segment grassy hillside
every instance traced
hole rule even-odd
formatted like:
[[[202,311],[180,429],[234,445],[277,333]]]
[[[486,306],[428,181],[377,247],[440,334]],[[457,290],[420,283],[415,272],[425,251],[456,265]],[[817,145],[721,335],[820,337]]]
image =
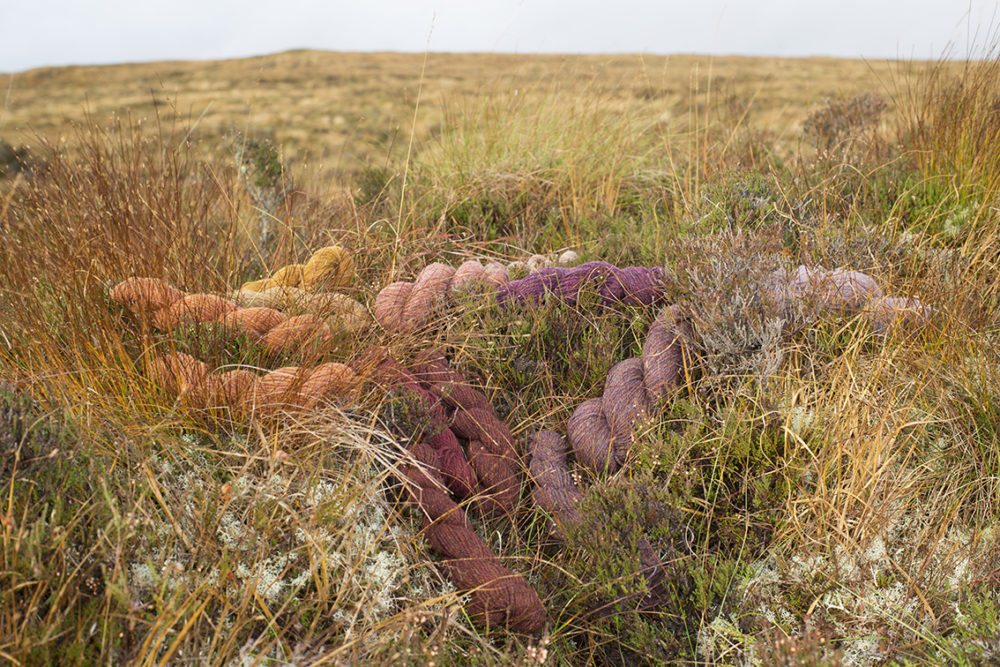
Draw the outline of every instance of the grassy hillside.
[[[991,664],[1000,659],[1000,354],[1000,116],[1000,61],[938,64],[724,58],[428,56],[304,52],[237,61],[37,70],[0,78],[8,97],[0,119],[0,139],[27,149],[0,178],[0,659],[16,664],[647,664],[778,665]],[[182,350],[214,367],[267,369],[329,361],[362,362],[378,348],[409,366],[430,349],[440,350],[485,393],[524,453],[529,436],[542,428],[563,432],[575,406],[601,394],[610,367],[639,353],[655,309],[597,306],[596,298],[511,310],[475,293],[439,304],[431,325],[403,336],[374,325],[322,347],[274,356],[209,324],[160,332],[109,299],[109,289],[127,276],[160,277],[185,290],[222,294],[333,242],[352,252],[358,278],[344,291],[371,308],[381,287],[414,277],[426,264],[576,250],[582,258],[663,268],[665,297],[691,320],[691,353],[679,391],[640,426],[622,470],[607,475],[571,467],[584,494],[579,525],[559,534],[532,500],[527,475],[511,523],[468,512],[477,535],[539,593],[548,621],[540,637],[481,627],[468,614],[469,591],[455,590],[401,482],[424,415],[370,381],[360,394],[310,411],[261,420],[206,414],[153,380],[153,355]],[[803,264],[864,270],[891,294],[918,297],[934,309],[928,324],[879,332],[856,313],[804,312],[778,318],[761,297],[760,283],[773,270]],[[642,541],[668,571],[666,593],[654,608],[643,607]]]
[[[356,171],[361,164],[382,165],[387,157],[404,154],[412,130],[418,142],[440,134],[450,113],[460,113],[497,97],[538,94],[554,97],[561,103],[598,107],[645,124],[673,123],[710,109],[751,116],[757,125],[775,133],[779,143],[786,148],[796,147],[804,118],[826,98],[855,95],[874,90],[892,90],[903,71],[925,69],[926,65],[873,61],[687,56],[529,56],[428,54],[367,54],[300,51],[247,59],[217,62],[173,62],[93,67],[44,68],[16,74],[0,74],[0,88],[5,94],[0,120],[0,138],[14,145],[37,143],[38,137],[75,144],[80,141],[72,127],[88,114],[98,123],[128,114],[134,121],[178,123],[213,146],[235,131],[267,136],[280,145],[288,158],[319,160],[327,168]]]

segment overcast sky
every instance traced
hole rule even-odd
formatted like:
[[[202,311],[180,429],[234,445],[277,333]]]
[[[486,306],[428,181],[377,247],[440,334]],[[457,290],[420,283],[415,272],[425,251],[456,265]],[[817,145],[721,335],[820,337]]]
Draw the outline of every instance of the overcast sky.
[[[874,58],[936,58],[951,44],[957,55],[965,56],[969,32],[987,32],[1000,21],[1000,0],[340,0],[0,0],[0,71],[16,71],[44,65],[106,63],[168,59],[212,59],[254,55],[298,48],[342,50],[453,51],[491,51],[522,53],[604,53],[619,52],[778,55],[823,55]]]

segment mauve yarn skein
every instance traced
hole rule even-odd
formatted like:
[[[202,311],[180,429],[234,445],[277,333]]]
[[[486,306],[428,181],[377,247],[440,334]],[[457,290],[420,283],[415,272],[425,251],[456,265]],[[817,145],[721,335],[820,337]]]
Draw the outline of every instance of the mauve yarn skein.
[[[425,515],[424,532],[432,548],[443,556],[442,563],[457,588],[470,593],[467,609],[474,621],[481,625],[506,627],[522,633],[537,634],[544,628],[546,621],[545,609],[538,595],[522,576],[505,567],[476,533],[462,508],[446,495],[427,471],[437,469],[435,453],[426,443],[418,443],[411,450],[415,458],[427,467],[403,466],[401,471],[411,483],[410,493]]]
[[[813,313],[830,312],[846,315],[860,314],[875,333],[886,333],[896,325],[907,324],[917,327],[927,324],[933,313],[933,309],[916,298],[885,296],[881,286],[869,274],[843,269],[827,270],[821,267],[809,267],[801,265],[794,270],[779,269],[771,273],[761,286],[761,292],[765,300],[777,311],[782,314],[799,307],[811,309]]]
[[[558,535],[563,536],[583,518],[578,506],[584,494],[578,489],[568,468],[566,458],[568,446],[565,439],[554,431],[540,431],[532,436],[529,447],[531,454],[530,473],[535,486],[531,494],[536,503],[555,518]],[[656,551],[646,538],[640,538],[636,545],[639,557],[640,572],[646,581],[647,589],[641,601],[642,608],[655,608],[670,597],[669,579]]]
[[[689,335],[687,324],[681,319],[679,307],[666,308],[651,325],[640,357],[628,359],[618,363],[608,373],[602,397],[585,400],[574,412],[567,425],[568,438],[579,462],[594,470],[605,471],[616,471],[623,462],[634,436],[634,428],[637,422],[651,414],[653,408],[679,384],[683,365],[683,348],[685,335]]]
[[[422,384],[412,372],[390,357],[382,349],[372,348],[354,363],[356,369],[387,389],[390,393],[414,399],[426,410],[427,424],[423,425],[422,441],[436,452],[438,471],[448,489],[458,497],[463,499],[471,496],[478,485],[475,472],[469,463],[458,439],[449,427],[449,417],[440,400]]]

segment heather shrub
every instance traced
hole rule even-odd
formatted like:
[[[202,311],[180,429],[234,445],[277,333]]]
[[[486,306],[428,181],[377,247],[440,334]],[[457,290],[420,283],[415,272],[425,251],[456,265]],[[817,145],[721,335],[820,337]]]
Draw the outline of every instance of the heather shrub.
[[[812,144],[823,159],[847,159],[858,154],[865,155],[877,154],[879,141],[878,132],[883,114],[887,108],[887,102],[881,95],[874,93],[867,93],[847,99],[828,100],[808,117],[803,124],[803,134]]]

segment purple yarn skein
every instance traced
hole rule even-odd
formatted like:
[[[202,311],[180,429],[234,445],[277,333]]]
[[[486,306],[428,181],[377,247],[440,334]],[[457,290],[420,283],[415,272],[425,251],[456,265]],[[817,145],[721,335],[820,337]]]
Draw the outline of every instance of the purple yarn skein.
[[[664,296],[662,268],[635,266],[621,268],[602,261],[592,261],[572,268],[547,267],[539,270],[521,279],[511,281],[500,287],[497,297],[499,304],[509,300],[539,302],[549,293],[575,306],[582,290],[587,286],[595,287],[603,305],[616,303],[649,306],[659,302]]]

